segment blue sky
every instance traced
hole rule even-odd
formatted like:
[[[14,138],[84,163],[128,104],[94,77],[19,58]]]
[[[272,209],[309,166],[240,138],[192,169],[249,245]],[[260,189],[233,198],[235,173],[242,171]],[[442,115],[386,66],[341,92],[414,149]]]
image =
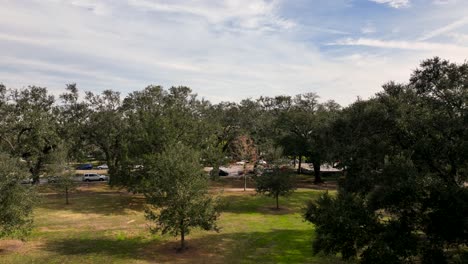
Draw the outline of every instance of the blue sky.
[[[357,97],[366,98],[381,90],[381,85],[391,80],[404,83],[422,59],[439,56],[460,64],[468,59],[468,1],[460,0],[198,0],[0,0],[0,81],[8,87],[20,88],[29,85],[46,86],[54,94],[62,93],[66,83],[77,83],[80,89],[98,92],[107,89],[118,90],[124,95],[132,91],[142,89],[150,84],[159,84],[166,87],[182,85],[188,86],[201,96],[214,102],[227,101],[238,101],[244,98],[285,94],[290,95],[307,92],[316,92],[323,100],[334,99],[343,106],[353,102]]]

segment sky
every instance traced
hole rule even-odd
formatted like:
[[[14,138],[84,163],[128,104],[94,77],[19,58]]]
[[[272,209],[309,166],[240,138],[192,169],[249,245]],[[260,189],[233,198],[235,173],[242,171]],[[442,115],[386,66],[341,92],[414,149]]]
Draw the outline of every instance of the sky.
[[[382,85],[389,81],[406,82],[422,60],[436,56],[461,64],[468,60],[468,0],[150,0],[0,0],[0,82],[11,88],[20,88],[32,85],[47,87],[52,94],[64,93],[65,84],[76,83],[80,90],[98,93],[108,89],[119,91],[123,96],[133,91],[140,90],[151,84],[165,86],[187,86],[200,96],[213,102],[234,101],[262,96],[291,95],[315,91],[323,100],[333,99],[343,105],[351,104],[358,97],[365,99],[380,91]]]

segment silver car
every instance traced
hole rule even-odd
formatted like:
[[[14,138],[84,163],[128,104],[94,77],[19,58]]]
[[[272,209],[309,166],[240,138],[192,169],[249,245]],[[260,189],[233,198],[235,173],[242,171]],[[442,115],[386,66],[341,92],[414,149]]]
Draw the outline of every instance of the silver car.
[[[84,174],[83,178],[82,180],[86,182],[95,181],[106,181],[108,180],[108,176],[104,175],[102,175],[94,173],[90,173],[88,174]]]

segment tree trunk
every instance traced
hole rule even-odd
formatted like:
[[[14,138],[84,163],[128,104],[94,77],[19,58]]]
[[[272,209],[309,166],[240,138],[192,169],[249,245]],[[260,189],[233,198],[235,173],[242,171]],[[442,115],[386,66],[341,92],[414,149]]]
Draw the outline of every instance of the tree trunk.
[[[278,202],[279,198],[278,196],[280,195],[276,195],[276,209],[279,210],[279,200]]]
[[[294,169],[296,166],[296,160],[297,156],[295,154],[293,157],[293,163]]]
[[[34,167],[30,169],[30,171],[32,175],[32,183],[35,184],[39,184],[40,180],[39,175],[40,177],[40,170],[42,166],[42,160],[40,157],[37,162],[34,166]]]
[[[299,159],[297,173],[300,174],[302,173],[302,167],[301,169],[302,161],[302,155],[299,155]]]
[[[69,204],[69,200],[68,191],[68,187],[65,187],[65,191],[66,201],[67,206]]]
[[[185,250],[185,235],[183,226],[181,226],[181,242],[180,249],[179,249],[181,252]],[[182,222],[183,224],[183,221]]]
[[[214,165],[212,171],[211,169],[210,175],[212,180],[216,180],[219,179],[219,173],[220,169],[218,168],[221,166],[217,165]]]
[[[247,184],[246,175],[246,164],[244,163],[243,167],[244,165],[244,174],[243,172],[244,176],[244,191],[246,191]]]
[[[179,226],[181,238],[181,242],[180,247],[177,251],[179,252],[183,252],[185,249],[185,235],[184,220],[182,220],[184,219],[180,220],[180,224]]]
[[[317,160],[316,159],[313,163],[314,173],[314,178],[315,176],[314,183],[317,184],[323,183],[323,180],[321,178],[321,173],[320,166],[321,162]]]

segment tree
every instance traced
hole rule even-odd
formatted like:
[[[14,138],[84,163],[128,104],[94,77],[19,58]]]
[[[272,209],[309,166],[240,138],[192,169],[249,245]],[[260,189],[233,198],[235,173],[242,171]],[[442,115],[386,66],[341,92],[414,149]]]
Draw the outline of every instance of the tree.
[[[4,153],[0,153],[0,238],[10,235],[14,235],[22,237],[28,234],[32,227],[32,212],[36,197],[33,187],[29,185],[28,186],[21,184],[21,181],[29,178],[28,172],[25,168],[23,163],[19,162],[17,158],[12,158]]]
[[[123,185],[134,191],[138,191],[140,182],[144,179],[144,174],[134,170],[135,165],[141,165],[145,156],[160,153],[167,147],[180,142],[195,149],[200,150],[202,158],[201,162],[206,166],[219,167],[223,161],[225,156],[223,152],[223,139],[217,137],[221,129],[217,121],[210,112],[211,108],[210,103],[204,100],[199,100],[196,95],[187,87],[171,87],[168,91],[159,86],[148,86],[145,90],[133,92],[123,100],[121,109],[123,121],[126,131],[122,130],[122,153],[119,157],[120,159],[117,176],[120,180],[119,184]]]
[[[77,185],[78,184],[74,181],[72,172],[67,172],[53,178],[53,182],[50,183],[50,185],[53,189],[59,193],[64,195],[65,197],[65,202],[68,206],[69,202],[69,194],[72,192],[76,191]]]
[[[356,258],[362,263],[447,263],[453,259],[459,247],[468,243],[468,228],[466,224],[468,217],[468,190],[464,185],[467,179],[468,157],[468,111],[467,107],[468,97],[468,63],[458,65],[436,58],[421,62],[420,68],[414,71],[408,84],[389,83],[383,86],[384,90],[368,101],[358,101],[344,110],[333,126],[337,144],[336,154],[345,170],[346,176],[341,182],[337,197],[323,197],[309,207],[305,217],[316,225],[317,240],[313,243],[315,251],[333,254],[341,253],[344,258]]]
[[[293,103],[290,107],[284,108],[284,111],[280,111],[277,120],[277,126],[281,128],[282,132],[277,142],[285,149],[287,155],[299,156],[299,162],[298,173],[302,173],[301,163],[304,156],[308,158],[314,164],[314,183],[318,184],[323,182],[321,176],[320,166],[331,157],[331,129],[330,127],[340,108],[338,104],[333,101],[329,101],[325,103],[319,103],[317,95],[313,93],[299,94],[294,98]]]
[[[151,228],[154,233],[159,231],[163,234],[168,233],[176,236],[180,235],[181,242],[179,251],[185,250],[185,236],[188,235],[191,229],[197,227],[207,230],[218,230],[216,222],[219,215],[216,201],[208,193],[208,177],[202,170],[200,163],[200,154],[194,150],[180,143],[176,144],[167,148],[162,153],[149,156],[144,165],[144,169],[146,174],[142,189],[149,206],[146,211],[146,218],[155,223],[155,227]]]
[[[243,166],[244,191],[246,191],[247,185],[247,162],[255,162],[257,159],[257,151],[253,142],[248,136],[243,135],[238,137],[233,141],[231,142],[230,147],[230,151],[233,155],[236,160],[240,160],[244,161]]]
[[[110,90],[105,90],[99,96],[87,91],[85,100],[87,108],[87,112],[86,121],[83,126],[83,134],[90,143],[97,147],[104,155],[106,163],[109,167],[110,181],[111,184],[119,184],[119,169],[125,157],[127,144],[126,145],[128,123],[125,122],[121,106],[122,102],[120,97],[120,93]]]
[[[79,92],[76,84],[68,84],[66,87],[66,92],[60,95],[61,102],[56,106],[54,110],[58,123],[58,128],[59,134],[63,142],[62,144],[67,146],[66,160],[80,161],[86,159],[87,155],[93,150],[92,144],[88,144],[90,140],[87,136],[89,134],[85,127],[90,113],[90,109],[87,103],[84,101],[79,100]]]
[[[77,183],[73,179],[75,175],[73,170],[70,168],[68,160],[70,154],[73,155],[73,151],[71,151],[62,144],[50,157],[50,163],[46,169],[48,175],[50,175],[48,179],[49,186],[58,193],[65,195],[65,201],[68,206],[69,202],[69,193],[75,191],[77,187]]]
[[[61,139],[58,133],[56,116],[54,114],[54,106],[55,100],[53,96],[49,95],[46,88],[31,86],[25,89],[19,90],[6,90],[4,87],[0,89],[2,103],[0,105],[2,114],[2,129],[0,129],[0,138],[4,146],[0,146],[5,152],[25,160],[33,179],[33,183],[39,183],[39,177],[48,161],[49,157],[61,142]]]
[[[256,192],[267,196],[272,197],[276,200],[276,209],[279,209],[279,196],[286,196],[291,194],[295,189],[294,184],[291,177],[291,172],[286,168],[281,167],[281,161],[276,160],[276,164],[273,163],[269,169],[264,170],[264,172],[260,175],[255,176],[256,188]]]

